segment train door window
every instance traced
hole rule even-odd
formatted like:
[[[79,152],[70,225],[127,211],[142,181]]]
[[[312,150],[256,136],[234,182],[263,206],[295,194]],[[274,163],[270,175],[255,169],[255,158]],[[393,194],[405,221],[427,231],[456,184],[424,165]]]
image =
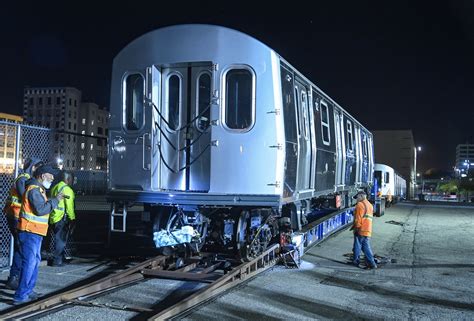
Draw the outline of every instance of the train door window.
[[[141,74],[135,73],[137,74],[129,74],[126,78],[123,85],[125,87],[123,91],[124,95],[123,99],[124,107],[124,125],[127,130],[139,130],[144,124],[144,78]]]
[[[389,172],[385,172],[384,175],[384,183],[389,183],[390,181],[390,177],[389,173],[390,174]]]
[[[353,151],[353,136],[352,125],[350,121],[348,119],[347,124],[347,131],[348,145],[348,149],[351,151]]]
[[[307,106],[307,95],[305,91],[302,91],[301,94],[301,105],[303,113],[303,128],[305,141],[309,139],[308,131],[309,133],[309,123],[308,125],[309,119],[307,118],[309,118]]]
[[[294,92],[295,99],[296,105],[296,111],[298,126],[298,130],[299,136],[297,137],[300,137],[302,130],[301,120],[300,113],[300,101],[298,97],[299,97],[299,92],[297,87],[295,87]]]
[[[381,171],[375,171],[374,174],[375,179],[377,180],[378,184],[382,184],[383,182],[381,181],[382,177],[382,175]]]
[[[366,158],[368,153],[367,148],[367,138],[364,134],[362,137],[362,146],[363,154],[364,158]]]
[[[205,131],[208,128],[210,120],[210,114],[211,92],[211,77],[209,73],[203,73],[198,77],[197,84],[197,101],[198,115],[196,127],[201,131]]]
[[[240,69],[231,69],[225,73],[225,92],[224,96],[225,102],[224,117],[227,128],[240,131],[244,131],[249,129],[253,126],[254,120],[254,82],[255,84],[253,73],[248,69],[238,68]]]
[[[181,89],[181,78],[176,74],[172,74],[168,79],[168,93],[167,91],[168,99],[168,115],[167,119],[168,123],[168,127],[172,130],[176,130],[179,128],[180,118],[179,116],[180,112],[180,107],[181,101],[180,97]]]
[[[321,109],[321,120],[322,136],[323,144],[326,145],[330,145],[330,131],[329,118],[328,105],[323,101],[321,101],[320,106],[321,106],[320,111]]]

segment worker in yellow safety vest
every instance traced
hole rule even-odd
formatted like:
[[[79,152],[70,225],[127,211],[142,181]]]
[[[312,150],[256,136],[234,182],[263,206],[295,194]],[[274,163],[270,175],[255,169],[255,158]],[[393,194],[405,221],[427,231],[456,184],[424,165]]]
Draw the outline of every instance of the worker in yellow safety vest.
[[[14,294],[13,303],[15,305],[21,304],[38,298],[39,294],[33,291],[37,278],[39,264],[41,260],[41,245],[43,237],[47,235],[49,215],[58,205],[60,201],[65,197],[61,192],[54,198],[48,199],[46,195],[46,189],[50,188],[57,170],[48,165],[43,165],[34,171],[33,178],[27,181],[25,194],[23,194],[18,225],[18,236],[22,261],[18,288]]]
[[[60,193],[64,194],[65,199],[59,202],[58,207],[51,212],[49,219],[49,223],[51,227],[52,237],[54,241],[53,259],[50,263],[51,266],[62,266],[65,252],[66,243],[75,226],[76,219],[75,210],[75,195],[73,190],[71,187],[75,178],[69,171],[63,171],[61,175],[61,181],[52,188],[51,195],[53,197]]]
[[[354,221],[351,228],[354,232],[353,259],[352,263],[356,266],[359,266],[359,258],[361,250],[364,252],[367,263],[367,269],[373,269],[377,268],[370,245],[370,238],[372,234],[373,205],[367,200],[367,194],[363,191],[359,191],[354,197],[357,201],[354,211]]]
[[[21,205],[21,198],[25,191],[25,185],[27,180],[31,178],[31,174],[40,166],[44,163],[39,158],[28,158],[25,162],[23,168],[23,173],[16,178],[12,186],[4,208],[4,212],[6,216],[9,229],[13,237],[13,258],[10,270],[10,274],[5,286],[10,289],[16,290],[18,286],[21,263],[21,257],[19,251],[19,247],[17,227]]]

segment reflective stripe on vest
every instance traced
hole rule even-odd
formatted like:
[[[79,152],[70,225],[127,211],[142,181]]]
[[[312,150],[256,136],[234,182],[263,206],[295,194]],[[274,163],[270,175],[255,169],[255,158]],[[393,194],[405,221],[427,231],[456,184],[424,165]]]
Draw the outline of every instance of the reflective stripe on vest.
[[[18,229],[21,231],[26,231],[37,234],[45,236],[47,235],[49,215],[38,216],[34,214],[32,207],[28,198],[28,195],[31,190],[36,188],[40,189],[40,191],[45,201],[47,201],[47,197],[43,188],[37,185],[29,185],[23,197],[23,201],[20,212],[20,217],[18,225]]]
[[[63,200],[59,201],[58,205],[50,214],[50,218],[49,223],[51,224],[55,224],[65,218],[65,199],[61,199]],[[54,197],[63,192],[63,191],[68,185],[61,181],[61,182],[54,186],[52,190],[51,196]],[[60,188],[56,190],[56,187],[60,185],[61,184],[63,184]]]
[[[6,202],[5,211],[7,215],[12,215],[17,219],[19,219],[20,210],[21,206],[21,197],[18,193],[16,186],[17,183],[20,178],[24,177],[29,180],[30,176],[28,173],[21,173],[15,180],[12,187],[11,186],[9,197],[8,197]]]

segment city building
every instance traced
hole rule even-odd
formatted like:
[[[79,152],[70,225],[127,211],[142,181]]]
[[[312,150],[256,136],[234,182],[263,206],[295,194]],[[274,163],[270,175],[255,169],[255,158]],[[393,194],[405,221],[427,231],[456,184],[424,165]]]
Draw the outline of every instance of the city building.
[[[7,124],[4,122],[13,123],[22,123],[24,119],[20,116],[9,114],[4,113],[0,113],[0,173],[7,174],[12,174],[15,169],[16,147],[16,139],[17,131],[18,127]]]
[[[374,137],[374,146],[375,156],[374,158],[375,162],[387,165],[393,168],[403,177],[404,177],[407,183],[407,193],[409,198],[414,198],[416,187],[416,175],[417,171],[416,167],[417,151],[414,140],[412,130],[374,130],[376,131],[371,131]]]
[[[107,126],[108,114],[107,110],[101,109],[96,103],[82,103],[80,108],[79,129],[82,137],[79,137],[79,145],[78,149],[79,163],[79,169],[86,170],[105,170],[107,165],[107,141],[106,139],[108,132]]]
[[[464,177],[468,176],[470,172],[474,169],[474,144],[465,143],[467,144],[458,144],[456,148],[456,154],[455,173],[457,177]]]
[[[60,168],[73,170],[77,169],[90,170],[106,170],[107,157],[106,143],[108,112],[96,104],[82,102],[82,92],[74,87],[40,87],[30,88],[26,87],[24,91],[24,119],[27,123],[46,127],[55,130],[53,145],[53,152]],[[93,136],[102,138],[93,138]]]

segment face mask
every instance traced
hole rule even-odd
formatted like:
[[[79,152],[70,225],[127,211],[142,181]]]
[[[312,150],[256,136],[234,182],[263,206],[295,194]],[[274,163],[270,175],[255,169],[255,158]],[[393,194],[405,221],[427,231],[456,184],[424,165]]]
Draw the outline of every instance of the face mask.
[[[47,189],[49,189],[51,186],[52,182],[46,180],[42,182],[42,185]]]

